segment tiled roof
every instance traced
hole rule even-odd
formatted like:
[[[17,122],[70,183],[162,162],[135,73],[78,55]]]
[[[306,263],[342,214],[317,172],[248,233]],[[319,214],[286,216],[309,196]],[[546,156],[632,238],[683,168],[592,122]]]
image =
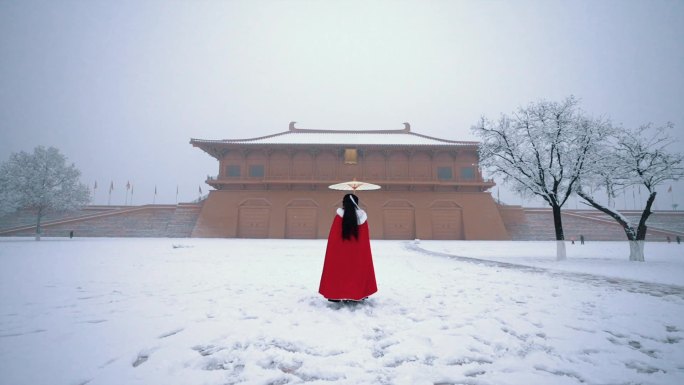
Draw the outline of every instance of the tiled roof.
[[[366,145],[429,146],[469,146],[476,145],[476,142],[458,141],[445,140],[411,132],[409,126],[404,130],[366,131],[357,131],[347,130],[343,131],[321,130],[310,130],[293,128],[291,124],[291,130],[263,137],[247,139],[235,139],[213,140],[191,139],[195,143],[272,144],[299,144],[346,145]]]

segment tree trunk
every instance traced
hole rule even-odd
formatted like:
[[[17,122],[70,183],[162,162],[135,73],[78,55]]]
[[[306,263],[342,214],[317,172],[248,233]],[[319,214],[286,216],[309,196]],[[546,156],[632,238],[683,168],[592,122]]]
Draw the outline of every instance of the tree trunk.
[[[555,231],[556,239],[558,241],[564,240],[564,236],[562,224],[561,212],[561,208],[560,206],[556,204],[552,204],[552,210],[553,214]]]
[[[561,212],[561,207],[554,203],[552,206],[553,215],[554,219],[554,223],[556,238],[556,261],[566,260],[567,258],[562,225]]]
[[[637,234],[636,239],[640,241],[644,241],[646,236],[647,229],[646,222],[648,218],[652,213],[651,208],[654,201],[657,193],[654,191],[650,194],[640,220],[639,224],[637,228]],[[642,250],[643,252],[643,245]]]
[[[559,261],[566,260],[567,258],[565,241],[556,241],[556,256],[557,254],[556,260]]]
[[[630,261],[636,261],[643,262],[645,261],[644,256],[644,240],[629,240],[630,248]]]

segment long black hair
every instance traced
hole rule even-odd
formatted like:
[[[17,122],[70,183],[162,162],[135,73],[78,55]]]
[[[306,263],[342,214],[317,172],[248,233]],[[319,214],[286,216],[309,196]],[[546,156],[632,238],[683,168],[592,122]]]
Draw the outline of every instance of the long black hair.
[[[358,206],[359,201],[357,196],[353,194],[346,194],[343,199],[343,205],[344,213],[342,221],[342,236],[343,240],[351,240],[353,235],[354,239],[358,239],[358,219],[356,211]]]

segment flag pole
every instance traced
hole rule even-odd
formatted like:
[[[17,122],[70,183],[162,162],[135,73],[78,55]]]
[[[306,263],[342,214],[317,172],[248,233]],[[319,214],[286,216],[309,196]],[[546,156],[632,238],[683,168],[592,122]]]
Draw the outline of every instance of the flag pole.
[[[125,196],[125,205],[129,204],[128,203],[128,192],[130,188],[130,183],[128,180],[127,182]]]

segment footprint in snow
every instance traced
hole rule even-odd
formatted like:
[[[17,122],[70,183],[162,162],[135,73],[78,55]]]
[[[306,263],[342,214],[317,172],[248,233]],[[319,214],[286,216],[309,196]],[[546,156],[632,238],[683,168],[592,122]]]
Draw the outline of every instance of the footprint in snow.
[[[482,370],[469,370],[471,371],[467,371],[463,374],[467,377],[476,377],[482,375],[486,373],[486,371]]]
[[[112,358],[110,359],[98,367],[101,369],[102,369],[109,365],[113,363],[118,359],[116,358]]]
[[[568,377],[573,378],[582,383],[587,383],[587,381],[578,374],[573,371],[567,370],[553,369],[549,368],[544,365],[538,365],[534,366],[534,370],[545,372],[556,376],[563,377]]]
[[[151,351],[143,351],[139,352],[136,358],[132,363],[132,366],[135,368],[146,362],[149,358],[151,354]]]
[[[185,329],[183,328],[179,328],[167,332],[160,335],[157,337],[160,339],[166,338],[172,336],[181,332]]]
[[[665,340],[663,340],[664,343],[671,344],[679,343],[679,342],[683,339],[679,337],[667,336]]]
[[[13,337],[21,336],[31,334],[35,334],[40,333],[48,331],[44,329],[37,329],[32,331],[20,333],[16,333],[0,334],[0,338]]]
[[[659,372],[661,372],[665,373],[665,370],[654,367],[642,362],[638,361],[631,361],[633,362],[629,362],[625,363],[625,366],[630,369],[632,369],[638,372],[639,373],[651,374]]]
[[[83,321],[80,323],[84,323],[97,324],[106,322],[109,320],[103,319],[94,319],[96,320],[91,320]]]
[[[196,351],[202,356],[208,356],[225,349],[225,347],[223,347],[212,345],[197,345],[191,348]]]

